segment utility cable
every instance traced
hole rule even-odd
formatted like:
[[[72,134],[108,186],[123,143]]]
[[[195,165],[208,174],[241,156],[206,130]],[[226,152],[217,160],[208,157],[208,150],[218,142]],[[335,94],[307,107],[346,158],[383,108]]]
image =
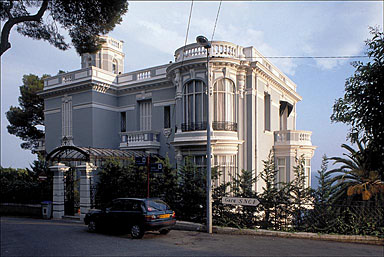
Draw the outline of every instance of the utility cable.
[[[191,17],[192,16],[193,4],[194,3],[193,0],[191,2],[191,3],[189,16],[187,28],[185,40],[185,42],[182,54],[182,59],[180,69],[182,68],[185,54],[185,49],[187,42],[189,32]]]
[[[182,59],[180,67],[180,72],[181,72],[183,65],[185,54],[185,50],[188,38],[189,31],[191,19],[192,14],[193,6],[194,1],[192,0],[191,3],[189,16],[188,21],[186,33],[185,42],[182,53]],[[173,109],[172,116],[174,117],[176,116],[175,111],[176,113],[176,104]],[[175,125],[175,134],[177,129],[176,124]],[[169,139],[170,138],[167,138],[167,144]]]
[[[263,56],[261,57],[244,57],[247,59],[260,58],[279,59],[344,59],[363,58],[369,58],[369,56]]]
[[[214,26],[212,35],[211,40],[212,43],[214,36],[216,28],[219,15],[221,7],[222,1],[223,0],[221,0],[219,4],[218,10]]]

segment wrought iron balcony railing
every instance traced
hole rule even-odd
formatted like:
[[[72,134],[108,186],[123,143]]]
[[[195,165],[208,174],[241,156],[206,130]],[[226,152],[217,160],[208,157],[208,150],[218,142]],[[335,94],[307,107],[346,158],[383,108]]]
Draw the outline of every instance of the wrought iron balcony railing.
[[[193,122],[189,122],[191,123],[183,123],[181,124],[181,128],[183,132],[189,131],[193,131],[206,130],[207,128],[207,122],[199,122],[197,123]]]
[[[232,131],[237,131],[237,124],[236,122],[220,121],[214,121],[212,124],[212,126],[213,130],[217,130]]]
[[[233,122],[226,122],[228,121],[223,122],[219,121],[221,122],[214,121],[213,123],[212,121],[212,126],[213,130],[224,131],[237,131],[237,123]],[[183,132],[192,131],[206,130],[207,128],[207,124],[206,122],[202,122],[198,123],[190,122],[192,123],[182,123],[181,126]]]

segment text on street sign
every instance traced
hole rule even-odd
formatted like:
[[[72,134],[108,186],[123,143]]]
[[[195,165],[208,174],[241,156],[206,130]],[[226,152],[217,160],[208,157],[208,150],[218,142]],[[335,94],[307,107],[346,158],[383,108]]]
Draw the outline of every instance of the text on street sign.
[[[259,203],[258,199],[252,198],[247,198],[229,197],[224,197],[222,198],[222,202],[223,204],[240,205],[253,206],[257,206]]]

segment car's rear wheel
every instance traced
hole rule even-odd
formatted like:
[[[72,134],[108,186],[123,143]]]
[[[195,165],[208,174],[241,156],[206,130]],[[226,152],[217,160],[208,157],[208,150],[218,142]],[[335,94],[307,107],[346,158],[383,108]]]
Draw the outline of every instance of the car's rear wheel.
[[[159,231],[161,233],[159,234],[165,235],[169,233],[170,231],[170,229],[163,229]]]
[[[97,230],[97,226],[96,221],[92,220],[90,220],[88,226],[88,231],[91,232],[96,232]]]
[[[131,231],[130,233],[133,239],[141,239],[144,235],[144,231],[143,227],[137,224],[136,224],[131,227]]]

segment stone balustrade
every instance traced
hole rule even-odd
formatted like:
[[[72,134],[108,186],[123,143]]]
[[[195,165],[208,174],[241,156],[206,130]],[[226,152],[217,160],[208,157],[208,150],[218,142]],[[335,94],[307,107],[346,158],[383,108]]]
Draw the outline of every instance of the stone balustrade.
[[[275,145],[295,145],[312,146],[311,140],[311,136],[312,132],[308,131],[288,130],[286,131],[275,131],[274,134],[274,141]]]
[[[87,81],[98,81],[102,83],[112,84],[116,84],[117,79],[116,78],[116,74],[114,74],[105,70],[93,66],[86,68],[71,72],[61,74],[45,79],[44,84],[44,90],[74,84]]]
[[[148,71],[144,71],[137,74],[137,80],[141,80],[151,78],[151,72],[149,69]]]
[[[150,131],[131,131],[129,132],[121,132],[120,134],[121,138],[120,147],[122,149],[141,149],[156,150],[160,148],[160,132]]]
[[[240,54],[242,53],[242,47],[229,42],[219,41],[212,42],[212,46],[209,50],[210,56],[216,57],[220,57],[241,58]],[[180,48],[176,50],[175,55],[175,61],[177,62],[190,59],[207,57],[206,56],[207,53],[205,48],[196,43]]]

